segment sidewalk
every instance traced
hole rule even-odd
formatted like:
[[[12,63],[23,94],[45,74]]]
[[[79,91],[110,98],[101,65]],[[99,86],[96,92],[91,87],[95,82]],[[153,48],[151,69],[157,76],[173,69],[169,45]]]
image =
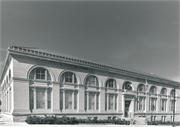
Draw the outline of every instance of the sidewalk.
[[[103,126],[110,127],[157,127],[156,125],[107,125],[109,124],[105,125],[80,125],[82,124],[78,125],[51,125],[43,124],[35,125],[37,124],[30,125],[25,122],[12,122],[10,121],[5,117],[1,114],[0,115],[0,126],[23,126],[21,127],[26,126],[33,126],[42,127],[46,126],[47,127],[52,127],[50,126],[55,127],[60,127],[58,126],[65,127],[71,127],[69,126],[74,127],[105,127]],[[166,127],[165,126],[160,125],[158,125],[158,127],[159,127]],[[172,125],[167,125],[169,126],[166,126],[167,127],[172,127]]]

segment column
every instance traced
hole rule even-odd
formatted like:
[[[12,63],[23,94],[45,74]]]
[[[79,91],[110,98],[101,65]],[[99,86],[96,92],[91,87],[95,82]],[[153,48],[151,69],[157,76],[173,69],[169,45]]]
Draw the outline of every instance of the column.
[[[107,92],[107,110],[109,110],[109,94]]]
[[[118,91],[117,100],[117,112],[122,112],[122,106],[123,108],[122,101],[122,91]]]
[[[159,97],[157,97],[156,108],[156,112],[159,112],[161,108],[160,102],[161,104],[160,95],[156,95]]]
[[[94,94],[95,98],[94,96],[95,108],[94,108],[96,111],[97,107],[96,109],[97,105],[97,93]]]
[[[36,101],[37,103],[36,96],[36,87],[34,87],[34,109],[37,109],[37,106]]]
[[[125,117],[125,98],[123,94],[122,96],[122,107],[123,117]]]
[[[63,110],[65,110],[65,90],[61,91],[63,92]]]
[[[103,87],[100,88],[99,101],[99,110],[101,113],[105,112],[105,88]]]
[[[89,110],[89,92],[85,93],[87,94],[87,110]]]
[[[170,110],[170,99],[171,98],[167,97],[167,101],[166,112],[169,112]]]
[[[48,95],[47,96],[48,93],[48,88],[46,88],[45,91],[45,109],[48,109],[48,99],[47,101]]]
[[[74,110],[74,106],[75,102],[74,103],[75,98],[74,97],[75,91],[73,91],[72,94],[72,110]]]
[[[131,104],[132,102],[132,110],[130,116],[132,118],[134,118],[134,106],[135,102],[134,104],[135,98],[133,98]]]
[[[84,89],[85,86],[81,84],[79,84],[79,89],[77,95],[77,112],[85,112],[85,87]]]
[[[149,97],[148,93],[146,93],[145,104],[145,112],[146,112],[150,111],[149,106]]]
[[[51,112],[55,112],[56,113],[60,112],[60,104],[61,102],[60,97],[61,99],[60,90],[60,84],[58,83],[53,82],[52,85],[52,90],[51,94],[52,92],[51,96],[52,94],[51,99]]]
[[[115,110],[115,97],[116,95],[114,93],[113,98],[113,110]]]

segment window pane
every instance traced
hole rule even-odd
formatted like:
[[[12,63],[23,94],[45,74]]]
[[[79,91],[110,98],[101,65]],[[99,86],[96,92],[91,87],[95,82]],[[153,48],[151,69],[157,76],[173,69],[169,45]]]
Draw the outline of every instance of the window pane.
[[[113,95],[109,95],[109,109],[112,110],[113,110]]]
[[[65,97],[65,109],[72,109],[72,93],[68,92],[66,92]]]
[[[48,109],[52,108],[51,107],[51,91],[48,91]]]
[[[89,94],[89,109],[92,109],[93,111],[94,107],[94,94]]]
[[[41,79],[40,76],[40,74],[36,74],[36,79]]]
[[[63,108],[63,92],[61,90],[60,95],[60,110],[64,109]]]
[[[77,92],[75,92],[74,95],[74,109],[77,109]]]
[[[98,111],[99,107],[99,94],[95,95],[97,96],[96,99],[96,108]]]
[[[37,91],[37,108],[43,108],[44,110],[45,106],[45,90],[43,91]]]
[[[34,91],[32,90],[30,90],[30,109],[34,109]]]

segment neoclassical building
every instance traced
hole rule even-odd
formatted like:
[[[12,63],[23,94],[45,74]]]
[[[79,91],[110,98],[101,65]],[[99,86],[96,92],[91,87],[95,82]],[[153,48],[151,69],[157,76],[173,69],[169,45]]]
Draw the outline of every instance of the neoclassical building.
[[[0,81],[1,91],[0,96],[2,104],[1,107],[2,113],[8,117],[13,121],[23,121],[27,115],[54,115],[61,116],[65,115],[83,118],[92,117],[98,117],[98,119],[116,118],[128,118],[145,117],[150,120],[155,120],[172,121],[173,117],[174,101],[175,103],[175,118],[176,120],[180,119],[180,96],[179,83],[147,73],[141,73],[120,68],[113,67],[85,60],[71,57],[38,49],[14,46],[10,46],[8,49],[8,53],[0,77]]]

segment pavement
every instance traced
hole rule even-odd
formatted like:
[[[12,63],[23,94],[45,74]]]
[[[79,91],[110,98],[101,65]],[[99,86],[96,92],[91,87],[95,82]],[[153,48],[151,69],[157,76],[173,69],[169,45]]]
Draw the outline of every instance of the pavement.
[[[105,127],[103,126],[110,127],[157,127],[156,125],[109,125],[111,124],[103,125],[86,125],[82,124],[76,125],[53,125],[41,124],[37,125],[37,124],[30,125],[25,122],[13,122],[9,121],[9,119],[1,114],[0,115],[0,126],[22,126],[22,127],[27,126],[31,126],[35,127],[33,126],[42,127],[46,126],[49,127],[53,126],[51,127],[57,127],[55,126],[60,127],[58,126],[65,127],[71,127],[69,126],[74,127]],[[158,127],[168,127],[172,127],[172,125],[167,125],[161,126],[163,125],[158,125]]]

